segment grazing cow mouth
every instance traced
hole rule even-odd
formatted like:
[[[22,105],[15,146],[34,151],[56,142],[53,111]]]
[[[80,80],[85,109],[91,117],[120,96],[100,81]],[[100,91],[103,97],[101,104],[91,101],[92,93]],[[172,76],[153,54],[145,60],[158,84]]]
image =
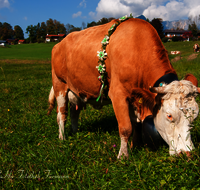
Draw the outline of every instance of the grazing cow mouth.
[[[143,139],[144,143],[153,148],[155,148],[157,149],[159,145],[166,144],[166,143],[159,133],[156,128],[153,120],[153,116],[151,114],[144,119],[142,126],[143,124]],[[178,79],[177,75],[173,73],[170,73],[163,76],[156,81],[153,87],[159,87],[165,85],[163,84],[168,84],[174,81],[178,81]]]

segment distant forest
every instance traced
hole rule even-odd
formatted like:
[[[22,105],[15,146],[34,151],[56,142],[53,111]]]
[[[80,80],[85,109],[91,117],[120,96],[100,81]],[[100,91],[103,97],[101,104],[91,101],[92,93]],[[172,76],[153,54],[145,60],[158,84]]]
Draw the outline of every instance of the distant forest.
[[[76,27],[70,24],[65,25],[56,20],[54,20],[50,18],[50,19],[45,22],[39,23],[36,25],[31,25],[27,26],[26,31],[26,35],[27,33],[29,37],[26,40],[27,43],[32,43],[39,42],[37,43],[45,42],[46,36],[47,34],[52,35],[62,34],[66,34],[66,35],[74,31],[78,31],[91,27],[104,24],[109,22],[116,18],[103,18],[96,22],[94,21],[90,22],[92,23],[87,23],[87,26],[83,21],[81,27]],[[15,39],[24,39],[24,33],[22,29],[19,25],[14,26],[14,30],[13,28],[10,24],[5,22],[3,23],[0,22],[0,40]],[[200,15],[197,17],[191,17],[188,19],[190,24],[188,29],[192,32],[193,36],[196,36],[199,31],[197,27],[200,21]],[[162,24],[162,19],[158,18],[154,18],[151,22],[148,18],[147,22],[151,23],[157,31],[161,39],[164,37],[163,25]],[[180,30],[177,20],[177,28],[172,28],[175,30]]]

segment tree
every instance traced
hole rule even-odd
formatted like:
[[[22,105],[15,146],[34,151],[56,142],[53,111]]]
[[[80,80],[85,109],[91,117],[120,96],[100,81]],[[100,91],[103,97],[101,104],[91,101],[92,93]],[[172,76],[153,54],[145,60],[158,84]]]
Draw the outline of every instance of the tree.
[[[81,28],[79,27],[75,27],[71,29],[70,32],[70,33],[76,31],[81,31]]]
[[[46,21],[47,30],[47,34],[52,34],[50,35],[55,34],[56,34],[55,26],[54,22],[50,17],[50,19]]]
[[[191,31],[187,32],[184,32],[183,34],[183,38],[188,39],[188,38],[192,38],[193,36]]]
[[[97,25],[101,25],[105,24],[109,22],[107,18],[104,17],[98,21],[97,24]]]
[[[97,25],[98,24],[94,21],[90,22],[92,23],[87,23],[87,28],[92,27]]]
[[[195,23],[197,27],[197,29],[200,25],[200,15],[194,17],[192,16],[191,15],[188,19],[188,21],[189,25],[193,25],[191,24]]]
[[[11,25],[5,22],[2,24],[1,22],[0,27],[0,39],[3,40],[12,39],[14,36],[14,30],[13,30]]]
[[[14,34],[16,39],[24,39],[24,33],[22,29],[19,25],[15,25],[17,26],[14,26]]]
[[[42,22],[40,27],[40,31],[41,37],[43,40],[44,41],[46,37],[47,33],[47,27],[45,23],[46,22]]]
[[[36,27],[36,39],[38,43],[43,42],[44,42],[42,35],[41,26],[39,22]]]
[[[189,23],[188,30],[191,31],[194,37],[197,37],[198,29],[196,24],[194,20],[190,25]]]
[[[30,35],[29,36],[30,43],[32,43],[36,42],[37,38],[37,26],[29,25],[26,29],[26,33]]]
[[[162,19],[160,18],[155,18],[150,22],[153,27],[157,30],[158,34],[162,40],[163,36],[164,37],[163,27],[162,23]]]
[[[86,27],[86,26],[85,22],[82,22],[82,29],[83,31]]]
[[[73,30],[74,26],[68,23],[67,25],[66,23],[66,33],[69,34],[72,28]]]
[[[114,17],[110,17],[109,19],[108,17],[108,22],[109,22],[115,19]]]
[[[66,29],[64,25],[65,24],[60,24],[59,33],[62,34],[66,34]]]
[[[73,25],[67,24],[66,27],[66,33],[68,34],[75,31],[79,31],[82,29],[79,27],[74,27]]]
[[[62,25],[59,21],[50,19],[46,21],[47,33],[52,35],[53,34],[57,35],[60,34],[66,34],[66,29],[63,23]]]

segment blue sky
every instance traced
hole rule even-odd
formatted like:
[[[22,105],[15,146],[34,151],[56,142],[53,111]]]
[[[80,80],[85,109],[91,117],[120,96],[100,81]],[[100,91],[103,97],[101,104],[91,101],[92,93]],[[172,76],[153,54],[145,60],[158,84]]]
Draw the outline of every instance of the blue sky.
[[[172,20],[186,19],[190,16],[196,16],[200,15],[200,0],[56,0],[33,0],[0,0],[0,22],[6,22],[12,25],[13,29],[15,25],[21,26],[25,34],[26,29],[28,25],[35,25],[39,22],[46,22],[50,18],[55,19],[66,25],[68,23],[73,25],[77,27],[81,27],[82,22],[88,23],[93,21],[93,20],[97,21],[103,17],[113,17],[118,18],[124,15],[132,13],[134,17],[142,14],[151,20],[154,18],[161,18],[164,20],[174,21]]]

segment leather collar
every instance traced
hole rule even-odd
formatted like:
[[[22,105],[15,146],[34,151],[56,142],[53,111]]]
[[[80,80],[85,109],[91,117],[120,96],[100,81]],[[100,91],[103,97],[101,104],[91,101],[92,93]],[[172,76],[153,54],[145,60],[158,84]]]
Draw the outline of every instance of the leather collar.
[[[161,85],[159,84],[163,83],[168,84],[174,81],[178,81],[178,79],[177,75],[173,73],[168,73],[170,74],[167,74],[158,79],[155,83],[153,87],[160,87]]]

